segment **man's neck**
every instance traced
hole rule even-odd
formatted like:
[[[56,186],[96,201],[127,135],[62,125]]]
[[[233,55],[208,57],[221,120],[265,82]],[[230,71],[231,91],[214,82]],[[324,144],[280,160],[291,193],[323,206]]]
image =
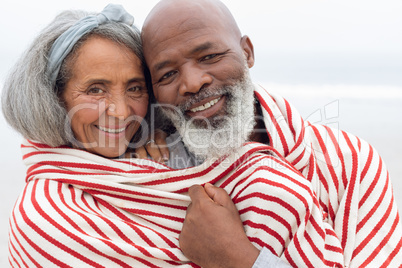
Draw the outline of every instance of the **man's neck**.
[[[255,109],[255,118],[256,124],[250,136],[250,141],[258,142],[266,144],[269,144],[269,139],[266,128],[263,118],[261,106],[257,99],[254,103]]]

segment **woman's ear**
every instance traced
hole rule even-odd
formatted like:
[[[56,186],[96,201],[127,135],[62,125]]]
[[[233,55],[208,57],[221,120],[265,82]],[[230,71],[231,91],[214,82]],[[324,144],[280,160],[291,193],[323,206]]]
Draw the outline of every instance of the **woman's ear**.
[[[247,63],[248,67],[250,68],[254,66],[254,50],[253,45],[250,39],[247,35],[244,35],[241,39],[241,44],[240,44],[243,50]]]

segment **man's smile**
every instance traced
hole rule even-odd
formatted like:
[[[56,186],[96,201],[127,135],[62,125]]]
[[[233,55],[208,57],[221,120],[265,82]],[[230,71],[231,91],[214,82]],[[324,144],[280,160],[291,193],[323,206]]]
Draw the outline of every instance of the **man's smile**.
[[[220,99],[222,97],[217,97],[219,98],[213,99],[213,100],[194,108],[190,109],[191,112],[196,112],[205,110],[216,104]]]
[[[217,96],[215,96],[211,98],[208,98],[196,104],[192,105],[186,112],[189,116],[194,117],[198,116],[207,118],[214,115],[215,114],[221,110],[225,102],[226,97],[224,95],[216,97]]]

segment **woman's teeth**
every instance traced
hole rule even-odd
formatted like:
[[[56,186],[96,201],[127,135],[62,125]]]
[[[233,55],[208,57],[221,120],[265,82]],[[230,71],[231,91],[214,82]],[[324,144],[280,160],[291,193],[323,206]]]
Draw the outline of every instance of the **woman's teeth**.
[[[115,134],[123,132],[126,128],[126,127],[121,128],[117,129],[112,129],[99,126],[97,127],[102,131],[110,133]]]
[[[221,97],[218,98],[213,100],[209,102],[204,104],[204,105],[199,106],[189,110],[192,112],[196,112],[205,110],[211,107],[217,103],[220,99]]]

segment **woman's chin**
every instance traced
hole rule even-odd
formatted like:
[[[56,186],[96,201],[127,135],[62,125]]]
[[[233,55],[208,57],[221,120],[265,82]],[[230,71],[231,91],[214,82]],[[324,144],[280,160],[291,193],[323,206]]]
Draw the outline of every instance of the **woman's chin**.
[[[93,148],[90,150],[88,150],[89,152],[94,153],[101,156],[108,158],[116,158],[122,155],[126,152],[127,148],[126,146],[122,147],[113,147]]]

